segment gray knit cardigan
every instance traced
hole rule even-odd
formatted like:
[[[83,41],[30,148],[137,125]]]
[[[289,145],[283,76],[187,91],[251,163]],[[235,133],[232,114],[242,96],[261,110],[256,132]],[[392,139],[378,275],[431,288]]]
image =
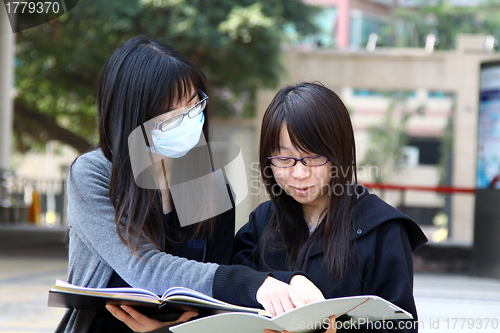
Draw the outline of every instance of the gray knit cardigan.
[[[151,245],[145,244],[136,257],[121,240],[116,231],[115,212],[109,198],[109,188],[111,164],[99,149],[80,156],[73,164],[67,182],[69,234],[69,255],[68,282],[76,285],[97,288],[106,286],[114,269],[130,286],[146,289],[159,294],[174,286],[184,286],[211,296],[214,277],[218,264],[202,263],[178,257],[157,250]],[[55,332],[88,332],[95,315],[95,311],[68,309]]]

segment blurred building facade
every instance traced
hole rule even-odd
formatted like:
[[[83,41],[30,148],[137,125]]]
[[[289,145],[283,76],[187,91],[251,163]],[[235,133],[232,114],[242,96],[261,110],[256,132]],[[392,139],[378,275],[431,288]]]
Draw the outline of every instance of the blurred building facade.
[[[497,59],[497,55],[484,53],[484,37],[478,38],[464,37],[457,50],[445,52],[427,52],[423,49],[377,49],[370,53],[363,50],[372,33],[377,33],[384,27],[384,20],[395,8],[394,0],[303,0],[308,3],[323,6],[323,10],[317,19],[322,31],[315,42],[324,46],[335,45],[336,49],[318,48],[311,51],[288,50],[285,55],[285,66],[289,75],[282,78],[281,86],[302,81],[320,81],[337,92],[350,110],[355,131],[357,144],[358,161],[362,161],[370,139],[367,128],[380,122],[391,102],[387,95],[395,92],[406,94],[409,109],[416,109],[423,106],[423,114],[413,116],[408,123],[409,142],[405,150],[405,167],[388,182],[403,185],[437,186],[442,181],[438,164],[442,154],[443,140],[448,125],[453,133],[452,158],[445,183],[454,187],[475,188],[475,169],[479,63],[487,59]],[[440,213],[444,213],[450,221],[448,228],[452,240],[468,244],[472,243],[473,233],[474,197],[470,194],[458,194],[448,197],[429,191],[408,191],[403,198],[398,191],[387,191],[381,194],[390,203],[405,211],[422,225],[432,231],[434,219]],[[255,122],[220,122],[213,134],[222,133],[231,141],[236,140],[244,152],[250,191],[250,195],[238,209],[238,227],[246,222],[249,212],[266,197],[257,192],[259,177],[255,175],[260,124],[263,113],[277,90],[258,92]],[[16,171],[19,177],[27,177],[35,171],[40,173],[40,177],[47,174],[43,162],[34,157],[28,160]],[[67,160],[56,164],[61,176],[56,181],[64,182],[64,170],[77,154],[65,152]],[[360,172],[359,177],[360,183],[373,181],[370,172]],[[415,6],[413,2],[399,0],[397,6]],[[54,199],[58,208],[64,201]],[[2,45],[13,45],[12,39]],[[475,0],[465,1],[466,4],[474,4]],[[4,144],[4,152],[9,147]],[[63,216],[57,219],[62,223]],[[52,164],[47,170],[55,168]],[[49,194],[43,201],[48,201]]]
[[[303,0],[304,3],[317,6],[322,8],[319,14],[316,18],[316,24],[320,28],[320,32],[315,36],[315,43],[321,46],[333,46],[339,49],[355,49],[364,48],[370,39],[371,34],[381,35],[383,30],[386,25],[387,19],[396,8],[400,7],[413,8],[422,5],[424,2],[420,0]],[[463,7],[477,5],[483,0],[449,0],[450,5]]]
[[[384,26],[384,18],[391,14],[393,6],[393,0],[302,0],[306,3],[324,8],[316,19],[317,25],[321,28],[321,32],[317,36],[317,43],[324,46],[334,46],[340,49],[345,49],[349,48],[354,49],[363,47],[366,44],[371,33],[379,33]]]
[[[363,160],[371,138],[368,133],[370,126],[380,124],[391,102],[390,93],[405,93],[407,106],[411,110],[422,108],[422,112],[412,116],[407,125],[409,140],[404,154],[405,160],[403,169],[386,182],[403,186],[421,186],[434,187],[440,185],[440,170],[438,164],[447,128],[451,128],[453,138],[451,154],[452,158],[444,184],[454,187],[474,189],[475,185],[479,67],[480,62],[491,59],[499,59],[499,55],[485,53],[480,49],[471,49],[426,53],[424,49],[389,49],[377,48],[375,52],[330,50],[318,48],[312,51],[289,50],[285,52],[284,63],[288,74],[283,76],[279,86],[305,81],[319,81],[338,93],[350,111],[355,132],[358,163]],[[449,221],[447,228],[450,241],[467,245],[472,245],[474,224],[474,194],[462,193],[447,196],[431,191],[406,191],[403,198],[400,191],[391,190],[377,193],[383,198],[415,219],[432,236],[437,229],[434,223],[439,213],[444,213]],[[262,116],[277,89],[257,91],[256,120],[220,120],[216,122],[213,132],[216,141],[225,140],[237,143],[243,152],[250,195],[237,208],[237,228],[247,222],[249,214],[259,202],[267,198],[262,188],[256,165]],[[16,173],[19,179],[35,175],[41,179],[50,168],[58,170],[58,175],[52,175],[59,183],[64,181],[65,170],[76,156],[76,152],[63,150],[64,161],[56,153],[49,167],[50,156],[29,155],[18,165]],[[49,205],[49,195],[44,196],[49,186],[44,183],[34,183],[32,187],[42,192],[42,212],[45,213]],[[358,169],[359,183],[373,183],[373,169]],[[57,191],[60,186],[56,184],[52,193],[57,211],[62,210],[64,194]],[[57,218],[57,223],[63,223],[64,218],[61,213]],[[394,118],[402,116],[396,111]]]

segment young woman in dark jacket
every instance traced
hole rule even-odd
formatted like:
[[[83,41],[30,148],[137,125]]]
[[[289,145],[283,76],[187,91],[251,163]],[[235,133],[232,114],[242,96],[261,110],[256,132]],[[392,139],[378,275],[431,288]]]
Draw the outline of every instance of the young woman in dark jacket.
[[[378,295],[410,312],[416,321],[417,316],[413,295],[413,273],[412,252],[428,241],[415,222],[357,184],[355,141],[349,114],[341,100],[334,92],[319,84],[313,83],[304,83],[284,88],[278,92],[265,113],[262,124],[260,146],[260,169],[265,187],[271,199],[260,205],[250,216],[249,222],[239,230],[236,236],[232,263],[246,265],[257,270],[266,271],[303,270],[327,298],[357,295]],[[394,322],[392,327],[399,331],[416,332],[416,322]],[[361,331],[368,329],[357,327]]]

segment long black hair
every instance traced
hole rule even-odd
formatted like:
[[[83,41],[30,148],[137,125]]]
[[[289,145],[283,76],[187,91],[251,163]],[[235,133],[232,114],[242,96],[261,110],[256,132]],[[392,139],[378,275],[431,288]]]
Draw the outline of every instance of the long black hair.
[[[264,232],[262,240],[264,248],[277,248],[286,252],[288,268],[292,270],[306,270],[307,258],[315,243],[322,242],[325,258],[324,263],[330,276],[343,280],[352,252],[350,238],[353,226],[354,213],[352,209],[356,199],[354,192],[357,181],[354,134],[348,111],[338,96],[331,90],[318,83],[303,83],[281,89],[274,98],[265,112],[262,123],[260,143],[260,167],[263,181],[274,207],[271,219]],[[283,191],[276,191],[277,183],[270,169],[268,158],[280,150],[280,133],[284,125],[287,129],[293,146],[302,151],[325,156],[331,161],[331,181],[328,187],[328,201],[325,217],[310,237],[301,204]]]
[[[99,135],[99,147],[112,166],[109,189],[109,197],[115,209],[115,218],[117,231],[122,241],[135,252],[140,240],[148,240],[161,250],[168,250],[173,242],[178,242],[179,238],[173,238],[167,229],[173,227],[165,225],[163,215],[159,191],[139,187],[135,184],[128,148],[128,137],[133,130],[145,122],[170,110],[171,106],[194,89],[203,91],[209,95],[207,79],[200,69],[172,47],[143,36],[138,36],[128,41],[114,52],[105,65],[100,76],[98,95]],[[174,234],[182,234],[184,239],[207,233],[210,235],[213,228],[214,218],[181,229],[177,218]],[[204,111],[205,120],[203,130],[207,144],[208,140],[210,117],[209,104]]]

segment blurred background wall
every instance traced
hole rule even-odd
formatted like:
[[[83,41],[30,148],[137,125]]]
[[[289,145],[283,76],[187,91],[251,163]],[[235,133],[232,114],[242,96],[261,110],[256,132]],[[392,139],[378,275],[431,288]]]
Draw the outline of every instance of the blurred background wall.
[[[479,75],[479,67],[482,62],[500,58],[497,51],[500,34],[500,14],[497,0],[455,0],[430,2],[411,0],[355,0],[211,1],[121,0],[105,1],[89,0],[84,2],[66,1],[66,11],[55,17],[18,16],[14,26],[1,11],[2,33],[0,37],[0,113],[1,117],[0,166],[2,170],[0,206],[0,227],[26,223],[37,228],[66,228],[64,190],[66,173],[75,157],[89,149],[97,142],[96,90],[99,71],[113,50],[133,36],[144,34],[173,45],[201,66],[211,83],[210,98],[215,116],[213,135],[215,140],[227,140],[238,144],[243,152],[249,195],[237,208],[237,227],[243,225],[252,209],[267,197],[260,186],[256,165],[260,122],[267,105],[280,87],[302,81],[320,81],[338,93],[350,111],[356,136],[359,181],[417,221],[434,244],[443,243],[470,250],[473,245]],[[8,33],[12,25],[17,33]]]

